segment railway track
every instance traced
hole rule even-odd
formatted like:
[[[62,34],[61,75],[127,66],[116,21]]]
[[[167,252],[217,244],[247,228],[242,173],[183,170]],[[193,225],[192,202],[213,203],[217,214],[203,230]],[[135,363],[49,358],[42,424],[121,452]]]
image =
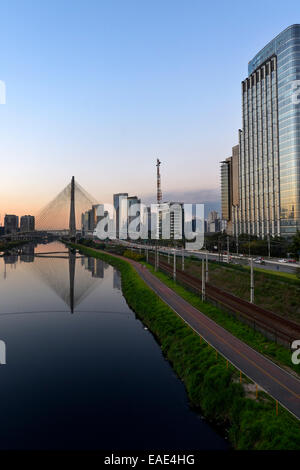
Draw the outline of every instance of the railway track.
[[[300,338],[300,325],[290,320],[288,320],[270,311],[239,298],[231,294],[208,283],[205,283],[205,293],[206,297],[220,305],[224,308],[232,312],[236,315],[243,317],[254,329],[266,331],[275,341],[279,340],[283,341],[290,346],[293,341]],[[177,268],[176,273],[176,280],[180,283],[191,289],[201,295],[202,291],[202,284],[201,279],[195,277]],[[173,266],[160,258],[159,261],[159,268],[171,276],[173,276]],[[154,255],[149,252],[149,262],[154,265]]]

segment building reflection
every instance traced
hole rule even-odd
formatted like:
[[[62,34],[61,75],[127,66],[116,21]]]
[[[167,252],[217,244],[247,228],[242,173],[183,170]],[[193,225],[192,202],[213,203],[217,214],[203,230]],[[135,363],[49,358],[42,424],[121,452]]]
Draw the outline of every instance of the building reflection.
[[[100,259],[78,255],[75,250],[71,249],[61,252],[40,252],[35,253],[35,244],[28,244],[17,250],[3,256],[4,279],[7,279],[7,267],[9,264],[13,268],[17,267],[18,259],[22,263],[30,263],[34,273],[69,307],[71,314],[81,304],[104,279],[106,271],[110,266]],[[121,283],[120,276],[117,270],[113,268],[113,288],[121,291]]]
[[[121,290],[121,277],[119,272],[114,268],[113,271],[113,288],[119,290]]]
[[[102,279],[104,278],[104,272],[109,266],[108,264],[104,262],[100,259],[90,257],[88,258],[82,258],[81,264],[85,267],[85,269],[92,273],[92,277]]]
[[[20,261],[22,262],[29,263],[34,262],[35,246],[34,244],[28,244],[23,246],[21,252],[20,257]]]
[[[75,309],[86,299],[99,284],[104,277],[104,272],[109,266],[101,260],[97,259],[78,256],[74,250],[69,249],[65,256],[56,256],[52,258],[48,256],[45,260],[41,257],[36,258],[33,264],[34,269],[38,274],[40,279],[52,289],[69,307],[71,313],[74,313]],[[66,269],[66,256],[68,263],[68,269]],[[86,272],[87,270],[91,275]]]

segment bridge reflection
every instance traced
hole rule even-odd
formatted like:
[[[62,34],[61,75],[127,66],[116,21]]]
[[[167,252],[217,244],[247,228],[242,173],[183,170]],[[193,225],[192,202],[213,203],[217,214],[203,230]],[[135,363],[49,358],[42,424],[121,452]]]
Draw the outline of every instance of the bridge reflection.
[[[39,245],[39,250],[35,252],[35,244],[28,244],[15,252],[7,255],[3,255],[4,265],[4,280],[7,276],[6,265],[11,265],[16,267],[18,262],[31,263],[30,266],[35,274],[69,307],[71,314],[83,302],[103,280],[105,275],[105,271],[109,266],[108,264],[99,259],[82,256],[70,249],[63,251],[50,251],[46,244],[43,248]],[[121,290],[121,285],[118,272],[114,269],[113,278],[113,288]]]

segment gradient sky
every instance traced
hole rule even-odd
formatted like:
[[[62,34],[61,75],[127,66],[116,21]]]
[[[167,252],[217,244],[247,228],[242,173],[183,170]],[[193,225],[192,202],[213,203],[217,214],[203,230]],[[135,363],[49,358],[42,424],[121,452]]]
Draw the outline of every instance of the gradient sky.
[[[0,56],[0,79],[7,83],[7,104],[0,106],[0,159],[1,163],[0,202],[1,223],[5,213],[35,213],[52,199],[69,181],[72,175],[100,202],[111,202],[111,193],[124,191],[142,196],[155,192],[155,160],[158,155],[162,161],[162,191],[200,191],[219,188],[219,162],[231,154],[231,147],[237,143],[238,129],[241,125],[241,94],[240,83],[247,75],[247,63],[267,42],[289,25],[300,22],[299,1],[241,1],[149,0],[31,0],[1,1]]]

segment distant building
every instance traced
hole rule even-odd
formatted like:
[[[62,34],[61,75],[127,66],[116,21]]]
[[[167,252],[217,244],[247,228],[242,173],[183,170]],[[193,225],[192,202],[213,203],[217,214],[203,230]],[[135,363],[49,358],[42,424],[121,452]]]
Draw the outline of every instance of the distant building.
[[[117,239],[121,238],[123,239],[127,239],[127,235],[128,209],[127,203],[128,193],[118,193],[113,195],[113,202],[115,213],[115,219],[116,237]]]
[[[234,231],[234,225],[236,218],[237,214],[237,210],[239,203],[239,145],[232,148],[232,156],[221,162],[221,196],[222,216],[222,220],[227,221],[227,232],[232,235]]]
[[[224,219],[219,217],[219,214],[215,211],[211,211],[208,216],[207,222],[206,220],[205,223],[205,232],[208,233],[214,233],[226,231],[227,227],[227,220]]]
[[[92,210],[88,210],[82,214],[81,220],[82,228],[82,234],[87,236],[88,232],[91,232],[92,222]]]
[[[19,220],[18,216],[14,215],[5,215],[4,222],[5,234],[9,234],[14,233],[18,231]]]
[[[165,202],[158,205],[157,209],[157,213],[153,213],[153,217],[154,223],[156,219],[157,226],[158,238],[161,239],[182,239],[184,231],[184,214],[183,203],[179,202]]]
[[[134,239],[135,239],[139,238],[140,234],[142,221],[141,218],[141,199],[140,199],[136,196],[131,196],[127,198],[128,204],[127,208],[128,218],[128,230],[131,223],[131,232],[133,232],[130,236],[134,235]]]
[[[26,216],[22,216],[20,220],[20,231],[23,232],[31,232],[35,230],[35,217],[30,215],[24,215]]]

